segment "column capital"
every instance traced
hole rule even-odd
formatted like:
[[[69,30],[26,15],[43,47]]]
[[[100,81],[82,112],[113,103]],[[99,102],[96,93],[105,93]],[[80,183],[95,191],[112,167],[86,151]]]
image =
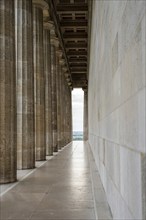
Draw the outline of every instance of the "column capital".
[[[63,54],[61,49],[59,49],[56,51],[58,58],[59,56],[60,60]]]
[[[67,83],[70,87],[72,85],[71,78],[69,74],[70,73],[65,73],[65,78],[67,82]]]
[[[70,86],[70,91],[74,90],[73,89],[73,86],[71,84]]]
[[[51,44],[58,48],[59,46],[59,39],[57,37],[53,36],[53,38],[51,35]]]
[[[89,91],[88,90],[88,87],[86,86],[81,88],[83,89],[82,90],[85,92]]]
[[[62,57],[59,61],[60,65],[63,66],[64,66],[65,62],[65,61]]]
[[[68,76],[66,79],[68,83],[70,82],[70,78]]]
[[[64,75],[65,75],[66,78],[69,78],[70,76],[68,71],[66,71]]]
[[[71,92],[73,90],[73,86],[71,82],[67,82],[67,84]]]
[[[55,26],[53,21],[48,20],[44,20],[44,28],[51,30],[49,31],[53,30],[52,34],[55,34]]]
[[[44,21],[43,23],[44,29],[53,30],[55,30],[55,26],[54,26],[53,22],[51,23],[47,21]],[[54,31],[54,33],[55,33],[55,32]]]
[[[35,6],[36,6],[42,9],[42,10],[49,9],[48,3],[44,0],[34,0],[32,1],[34,5]]]
[[[43,10],[43,20],[45,21],[49,19],[50,17],[49,8],[47,8]]]
[[[63,70],[65,73],[68,71],[68,67],[67,69],[66,64],[63,68]],[[67,73],[67,75],[68,75],[68,74]]]

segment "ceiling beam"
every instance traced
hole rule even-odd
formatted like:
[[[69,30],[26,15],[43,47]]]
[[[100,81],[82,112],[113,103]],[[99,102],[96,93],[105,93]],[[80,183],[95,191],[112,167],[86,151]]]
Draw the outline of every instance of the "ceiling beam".
[[[87,49],[87,43],[66,43],[65,46],[66,49],[70,49],[75,48],[80,49],[80,48],[84,49],[82,48],[86,49]]]
[[[72,76],[73,80],[87,80],[86,75],[84,74],[74,74],[76,75],[73,74]]]
[[[77,81],[73,81],[73,88],[80,88],[88,86],[87,85],[87,80],[78,81],[77,79]]]
[[[77,73],[74,74],[73,72],[72,76],[73,78],[80,77],[86,78],[86,75],[83,73],[75,74]]]
[[[80,64],[84,63],[87,64],[87,59],[82,59],[78,58],[80,59],[69,59],[69,63],[71,64],[78,63],[82,63]]]
[[[60,23],[61,27],[87,27],[88,23],[86,20],[78,20],[80,21],[75,20],[72,20],[68,21],[61,21]]]
[[[81,73],[85,73],[86,75],[87,71],[87,67],[86,69],[76,68],[78,69],[73,69],[72,68],[71,73],[77,73],[75,74]]]
[[[67,56],[87,56],[87,51],[68,51],[67,54]]]
[[[66,32],[63,34],[63,38],[66,39],[73,39],[71,40],[80,39],[87,39],[88,36],[87,33],[77,33],[79,32],[67,33]]]
[[[87,67],[87,63],[83,63],[79,62],[81,63],[70,63],[70,67],[72,68],[76,67],[74,68],[81,67],[79,68],[85,67],[86,68]]]
[[[56,8],[58,13],[64,13],[65,12],[69,13],[72,12],[70,13],[75,12],[87,12],[88,10],[88,4],[84,3],[85,4],[58,4]]]

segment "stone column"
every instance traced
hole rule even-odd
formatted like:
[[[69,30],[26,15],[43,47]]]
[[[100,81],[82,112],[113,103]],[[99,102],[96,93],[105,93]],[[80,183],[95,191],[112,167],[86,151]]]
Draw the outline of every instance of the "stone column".
[[[69,95],[69,142],[73,141],[72,140],[72,134],[73,136],[72,131],[72,94],[71,93],[72,89],[73,88],[69,87],[70,88]]]
[[[68,136],[69,126],[68,128],[69,122],[69,116],[68,118],[69,114],[68,107],[69,106],[68,95],[68,89],[67,82],[66,82],[65,83],[65,90],[66,96],[66,100],[65,104],[66,102],[65,115],[66,113],[65,122],[65,134],[66,144],[68,144]],[[65,82],[66,80],[65,78]]]
[[[59,43],[57,38],[54,35],[54,30],[51,30],[51,60],[51,69],[52,85],[52,124],[53,140],[53,151],[56,152],[58,151],[57,138],[57,99],[56,82],[56,76],[57,72],[56,67],[56,47],[57,47]]]
[[[71,95],[71,79],[66,67],[64,68],[65,74],[64,73],[65,77],[64,81],[65,87],[65,100],[66,98],[65,103],[66,103],[65,110],[65,116],[66,114],[65,121],[65,141],[67,145],[70,141],[71,143],[72,135],[72,110]]]
[[[64,74],[65,76],[65,72],[66,66],[65,68],[63,67],[62,82],[62,100],[63,114],[63,123],[62,121],[63,125],[63,144],[65,147],[66,143],[66,103],[65,105],[66,101],[66,95],[65,86],[66,82],[65,78]]]
[[[36,159],[37,161],[41,160],[45,160],[46,156],[45,133],[45,91],[44,70],[44,61],[43,40],[43,9],[48,7],[47,3],[46,2],[42,0],[38,1],[39,0],[33,0],[33,36],[34,56],[34,87],[35,107],[35,137],[36,155]]]
[[[56,80],[57,84],[56,88],[57,92],[57,135],[58,149],[61,149],[62,145],[61,147],[61,94],[62,96],[61,91],[61,76],[62,66],[60,64],[60,60],[62,56],[62,54],[61,50],[58,50],[57,53],[57,78],[56,76],[57,82]]]
[[[50,24],[49,22],[45,22],[44,25],[44,64],[45,82],[45,122],[46,140],[46,155],[53,155],[53,144],[52,127],[52,94],[51,75],[51,52],[50,35]]]
[[[67,96],[67,103],[68,101],[67,110],[67,142],[70,143],[71,142],[71,138],[72,134],[71,136],[72,131],[71,124],[71,114],[72,116],[71,111],[72,111],[71,106],[71,92],[69,84],[67,84],[67,93],[68,91]]]
[[[88,93],[87,88],[82,90],[84,90],[84,119],[83,124],[84,122],[83,127],[83,140],[86,141],[88,140]]]
[[[16,86],[15,63],[15,38],[14,15],[14,0],[0,0],[0,183],[5,183],[12,182],[16,181],[16,164],[17,160],[16,153]]]
[[[62,59],[60,59],[60,144],[61,148],[64,147],[63,136],[63,131],[64,133],[63,127],[64,113],[63,108],[64,102],[63,98],[64,100],[63,87],[63,70],[64,60]]]
[[[65,80],[65,91],[66,97],[65,101],[66,99],[65,104],[66,102],[65,111],[65,141],[67,145],[68,143],[68,123],[69,122],[68,118],[69,120],[68,115],[69,115],[68,108],[69,104],[68,99],[68,87],[66,79]]]
[[[66,110],[67,106],[67,101],[66,97],[67,95],[66,90],[66,86],[67,82],[66,81],[65,76],[67,69],[65,62],[64,63],[62,77],[62,91],[63,89],[62,94],[62,99],[63,115],[63,144],[65,147],[66,143],[66,123],[67,117],[66,113],[67,114]]]
[[[15,0],[15,29],[16,51],[16,70],[17,92],[17,169],[27,169],[35,167],[35,154],[34,131],[34,87],[33,64],[33,46],[32,11],[32,1]]]

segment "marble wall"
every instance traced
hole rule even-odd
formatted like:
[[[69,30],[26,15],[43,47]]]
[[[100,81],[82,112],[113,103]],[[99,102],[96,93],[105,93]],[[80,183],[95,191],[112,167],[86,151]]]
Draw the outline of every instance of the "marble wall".
[[[146,131],[145,127],[146,97],[146,84],[145,53],[146,49],[145,45],[146,37],[146,1],[128,1],[130,0],[116,1],[111,0],[109,1],[93,1],[90,56],[88,105],[89,109],[89,141],[103,184],[114,219],[146,219],[146,208],[145,198],[146,192],[145,188],[146,174],[146,154],[145,135]]]

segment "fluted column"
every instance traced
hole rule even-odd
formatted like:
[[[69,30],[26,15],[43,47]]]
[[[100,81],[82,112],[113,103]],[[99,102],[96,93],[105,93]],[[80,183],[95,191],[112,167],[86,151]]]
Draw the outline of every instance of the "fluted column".
[[[63,95],[64,97],[63,90],[63,69],[64,61],[63,58],[61,62],[60,60],[61,71],[60,72],[60,92],[61,94],[60,99],[60,103],[61,117],[61,125],[60,129],[61,141],[61,148],[64,147],[63,132],[64,132],[63,127],[64,129],[63,124],[64,118],[63,103]]]
[[[65,73],[64,71],[65,78],[64,79],[65,90],[64,92],[65,96],[64,100],[65,98],[65,103],[66,103],[64,111],[65,111],[64,125],[65,137],[65,144],[68,144],[70,141],[70,100],[71,102],[70,97],[71,99],[70,94],[70,89],[69,85],[70,79],[69,74],[66,67],[64,69]]]
[[[14,11],[14,0],[0,0],[0,183],[5,183],[12,182],[16,181],[16,164],[17,160],[16,151],[16,86],[15,63],[15,44]]]
[[[56,63],[57,59],[56,58],[56,49],[59,43],[57,38],[54,35],[54,29],[52,32],[52,30],[50,31],[51,35],[51,69],[52,85],[52,124],[53,140],[53,151],[56,152],[58,151],[57,138],[57,99],[56,82],[57,68]]]
[[[61,148],[64,147],[63,134],[63,124],[64,116],[63,105],[64,105],[63,101],[64,97],[63,90],[63,70],[64,60],[62,59],[60,59],[60,144]]]
[[[67,105],[66,94],[66,83],[67,83],[65,78],[65,74],[67,70],[67,68],[64,60],[64,64],[62,70],[62,109],[63,113],[62,128],[62,132],[63,136],[62,134],[63,142],[64,147],[66,144],[66,117],[67,119],[66,110]]]
[[[71,93],[72,89],[70,87],[69,96],[69,142],[73,141],[72,140],[72,94]]]
[[[68,92],[67,83],[65,79],[65,89],[66,99],[65,104],[66,102],[65,113],[66,117],[65,118],[65,139],[67,145],[68,143],[68,113],[69,115],[68,108],[68,103],[69,105],[68,100]]]
[[[45,1],[41,0],[40,1],[36,0],[33,0],[33,36],[34,56],[34,86],[35,106],[35,136],[36,156],[36,160],[45,160],[46,156],[45,132],[45,90],[44,71],[44,61],[43,40],[43,9],[48,7],[48,6]]]
[[[84,115],[83,130],[83,137],[84,141],[88,140],[88,93],[87,88],[82,90],[84,90]]]
[[[66,124],[67,128],[67,135],[66,133],[67,137],[67,143],[71,142],[70,141],[70,116],[71,118],[70,111],[70,89],[67,83],[67,104],[68,102],[67,107],[67,126]]]
[[[61,76],[62,66],[60,64],[60,60],[62,56],[62,54],[61,50],[58,50],[57,53],[57,78],[56,77],[57,81],[57,89],[56,87],[57,91],[57,135],[58,149],[61,149],[62,148],[61,137],[61,94],[62,96],[61,91]]]
[[[56,94],[56,50],[54,45],[52,43],[51,45],[51,70],[52,86],[52,125],[53,141],[53,151],[57,151],[57,107],[56,103],[57,99]]]
[[[32,28],[32,1],[15,0],[15,28],[16,50],[16,70],[17,92],[17,169],[25,169],[34,168],[35,164],[35,153],[34,132],[34,94],[33,89],[34,91],[33,62],[33,38],[32,33],[33,35]]]
[[[65,147],[66,143],[66,89],[65,91],[66,86],[66,82],[64,74],[64,67],[63,69],[63,82],[62,80],[63,88],[63,99],[62,103],[63,107],[62,105],[63,109],[63,144]]]
[[[66,130],[66,139],[67,145],[70,141],[71,143],[72,137],[72,105],[71,92],[72,86],[71,88],[71,83],[72,85],[70,76],[66,71],[66,84],[65,82],[66,88],[66,104],[67,102],[66,107],[66,126],[65,124]]]
[[[50,35],[50,23],[46,22],[44,24],[44,64],[45,82],[45,123],[46,141],[46,155],[53,155],[53,144],[52,127],[52,94],[51,75],[51,52]]]
[[[61,108],[61,142],[62,146],[64,146],[70,142],[71,142],[72,138],[72,105],[71,92],[72,86],[71,88],[72,83],[71,82],[71,78],[68,72],[68,70],[65,64],[65,61],[62,59],[60,63],[62,67],[61,70],[61,82],[60,80],[61,86],[61,98],[60,96],[61,102],[60,104]]]

